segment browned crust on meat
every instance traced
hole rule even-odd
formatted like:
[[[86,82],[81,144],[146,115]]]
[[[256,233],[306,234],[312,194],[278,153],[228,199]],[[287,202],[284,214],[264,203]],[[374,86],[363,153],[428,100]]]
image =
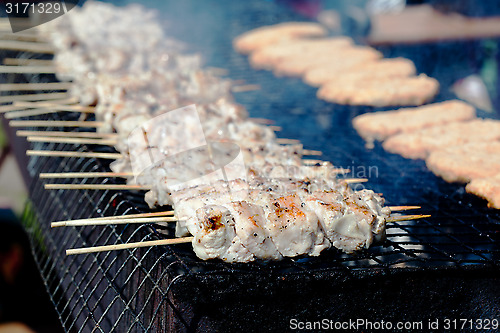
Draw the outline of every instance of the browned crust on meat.
[[[327,35],[327,30],[319,24],[310,22],[287,22],[274,25],[266,26],[251,30],[242,34],[234,39],[233,46],[236,51],[245,54],[247,54],[265,46],[284,40],[305,37],[321,37]]]
[[[358,63],[352,66],[334,67],[314,67],[308,70],[304,75],[304,82],[312,86],[320,86],[323,84],[336,82],[341,85],[343,81],[358,81],[398,77],[408,77],[416,74],[416,68],[411,60],[403,58],[391,58],[389,59],[379,59],[372,61]]]
[[[498,209],[500,209],[500,173],[495,177],[475,179],[465,187],[467,192],[478,196],[487,200],[488,202],[488,207]]]
[[[392,111],[383,111],[365,114],[358,116],[353,119],[353,126],[366,141],[383,140],[390,136],[404,132],[406,133],[434,126],[444,125],[448,123],[470,120],[476,118],[476,112],[474,107],[464,102],[457,100],[453,100],[412,108],[403,108]]]
[[[383,143],[383,147],[389,152],[399,154],[405,157],[415,159],[422,159],[427,157],[430,152],[443,149],[450,147],[458,147],[467,143],[490,142],[500,140],[500,121],[480,119],[464,122],[456,122],[441,126],[437,126],[408,133],[402,133],[390,137]]]
[[[324,85],[319,89],[317,94],[318,98],[331,102],[339,104],[354,105],[367,105],[380,107],[393,106],[399,105],[404,106],[421,105],[431,100],[437,93],[439,89],[439,85],[438,81],[423,74],[417,77],[403,78],[391,78],[379,80],[373,80],[361,82],[351,82],[342,84],[334,83],[328,83]]]
[[[449,182],[468,182],[474,179],[481,178],[485,178],[494,176],[500,172],[500,142],[486,142],[482,143],[472,143],[460,146],[452,147],[431,152],[426,161],[427,167],[434,173]]]
[[[216,230],[224,226],[222,222],[222,215],[218,214],[220,215],[213,215],[209,217],[204,225],[207,230]]]

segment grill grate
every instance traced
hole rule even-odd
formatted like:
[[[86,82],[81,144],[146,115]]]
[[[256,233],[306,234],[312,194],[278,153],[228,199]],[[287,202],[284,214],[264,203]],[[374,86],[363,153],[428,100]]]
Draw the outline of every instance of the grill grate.
[[[220,328],[255,330],[255,322],[280,330],[284,319],[293,317],[311,319],[317,316],[344,318],[367,309],[359,303],[366,304],[382,289],[388,297],[384,303],[379,299],[365,314],[402,318],[403,314],[395,312],[389,299],[394,292],[384,287],[391,280],[394,290],[422,289],[421,306],[442,314],[436,307],[454,301],[466,311],[474,306],[443,295],[441,300],[428,305],[424,295],[428,273],[432,283],[454,276],[468,276],[486,278],[498,273],[499,262],[500,213],[486,208],[483,201],[465,193],[462,185],[448,184],[432,175],[421,161],[410,161],[384,152],[379,145],[369,152],[350,125],[352,117],[375,109],[328,104],[315,99],[315,90],[294,79],[275,78],[271,73],[251,70],[246,58],[231,51],[231,39],[238,34],[261,25],[301,19],[288,9],[269,1],[249,1],[203,2],[166,2],[161,9],[171,24],[167,30],[206,55],[207,65],[228,68],[230,77],[261,85],[262,90],[235,95],[237,100],[248,108],[252,116],[271,118],[283,129],[279,136],[301,140],[307,148],[323,150],[325,159],[355,170],[376,166],[378,175],[370,176],[369,188],[385,194],[389,204],[420,204],[422,214],[433,214],[431,219],[391,223],[387,229],[388,238],[385,243],[353,255],[342,254],[332,248],[317,258],[298,258],[269,263],[261,262],[228,265],[217,261],[204,262],[197,259],[188,244],[65,257],[64,250],[70,248],[152,240],[173,234],[173,228],[148,225],[134,225],[50,228],[50,221],[127,214],[148,211],[140,193],[122,193],[111,191],[46,191],[37,176],[41,172],[107,171],[106,161],[76,158],[31,157],[27,167],[33,180],[30,188],[32,207],[26,210],[24,221],[30,233],[38,267],[65,329],[71,332],[144,332],[204,330]],[[405,56],[415,61],[418,69],[439,79],[443,84],[438,100],[451,98],[447,86],[466,71],[456,72],[455,68],[470,68],[460,65],[471,60],[468,50],[479,45],[472,42],[381,49],[388,56]],[[97,148],[65,144],[32,143],[33,149],[82,150]],[[88,183],[113,183],[114,179],[89,179]],[[445,70],[452,56],[453,71]],[[473,54],[474,67],[482,54]],[[58,115],[49,115],[38,119],[55,119]],[[334,294],[340,302],[327,302]],[[76,116],[68,114],[62,118],[69,120]],[[413,316],[423,313],[412,310]],[[185,22],[187,13],[193,16]],[[419,273],[420,280],[413,279]],[[498,315],[498,309],[490,313]]]

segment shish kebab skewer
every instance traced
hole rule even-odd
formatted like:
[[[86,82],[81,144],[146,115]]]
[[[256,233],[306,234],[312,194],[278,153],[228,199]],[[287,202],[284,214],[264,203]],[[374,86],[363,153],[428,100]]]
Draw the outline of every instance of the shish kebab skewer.
[[[51,60],[37,59],[29,58],[25,59],[21,58],[4,58],[3,63],[5,65],[17,65],[15,66],[22,65],[28,65],[47,66],[53,66],[53,61]],[[40,83],[43,84],[45,83]]]
[[[106,126],[106,123],[102,121],[68,121],[46,120],[13,120],[9,122],[9,126],[14,127],[79,127],[98,128]],[[279,131],[282,129],[278,126],[268,126],[271,130],[275,131]]]
[[[73,122],[41,121],[11,121],[11,125],[15,126],[30,125],[50,125],[57,126],[55,125],[76,126],[83,126],[87,127],[88,126],[92,127],[94,126],[102,126],[103,122]],[[314,155],[319,155],[321,152],[313,151],[306,151],[302,153]],[[102,144],[106,143],[107,144],[111,144],[111,140],[99,142],[95,141],[89,142],[95,144],[97,143]],[[72,141],[70,142],[77,143],[74,139],[68,138],[63,140],[67,142]],[[33,137],[32,141],[40,141],[42,140]],[[52,139],[46,139],[46,141],[56,141],[58,140]],[[48,154],[46,151],[42,154]],[[34,152],[30,152],[30,154],[34,154]]]
[[[71,83],[67,82],[52,82],[48,83],[6,83],[0,84],[0,91],[25,91],[46,90],[65,90],[70,89]]]
[[[333,246],[349,252],[368,246],[384,229],[385,220],[391,212],[380,205],[382,199],[374,195],[372,191],[355,192],[346,187],[341,187],[331,192],[326,191],[313,191],[312,183],[288,181],[289,191],[278,188],[285,182],[277,181],[274,187],[266,181],[260,182],[258,178],[255,184],[239,181],[231,182],[232,188],[226,187],[224,182],[215,182],[213,186],[203,185],[196,187],[188,187],[174,193],[176,220],[186,221],[185,226],[176,223],[178,231],[184,229],[194,235],[193,247],[198,256],[203,259],[218,258],[231,262],[244,262],[256,259],[279,259],[284,256],[293,256],[305,254],[318,255],[324,249]],[[261,238],[259,242],[267,241],[270,245],[261,250],[248,233]],[[245,212],[251,214],[253,223],[258,226],[257,230],[247,225],[249,216]],[[229,215],[223,212],[225,208],[233,209]],[[240,217],[236,222],[229,219]],[[257,220],[257,210],[261,217]],[[246,184],[252,187],[247,191]],[[289,239],[294,246],[289,246]],[[238,222],[242,229],[237,228]]]
[[[346,206],[347,214],[340,213],[337,208],[330,205],[340,203],[336,198],[329,204],[328,193],[318,191],[309,196],[304,192],[307,204],[299,206],[300,201],[295,194],[271,200],[268,205],[260,206],[247,200],[228,203],[224,206],[216,205],[202,206],[196,210],[196,218],[202,223],[192,226],[195,235],[186,239],[186,243],[191,241],[196,254],[203,259],[217,258],[230,262],[245,262],[257,259],[279,259],[284,256],[311,255],[318,255],[323,250],[333,245],[345,251],[350,252],[371,244],[373,238],[379,237],[378,228],[366,221],[367,211],[357,210],[360,206],[348,201],[352,193],[345,193],[347,197]],[[337,219],[331,216],[329,220],[318,219],[317,210],[323,208],[337,215]],[[414,216],[387,218],[382,222],[422,218],[428,216],[418,215]],[[353,221],[357,221],[357,232],[349,231],[349,236],[343,236],[345,226],[353,227]],[[266,216],[264,211],[253,216],[250,222],[244,214],[254,213],[263,207],[271,212]],[[285,210],[278,205],[287,199],[295,202],[296,206],[287,205]],[[139,244],[124,244],[117,248],[133,248]],[[96,247],[85,250],[75,250],[83,253],[96,251]],[[112,246],[98,248],[103,251],[116,249]],[[356,214],[366,216],[360,220]],[[324,194],[319,202],[317,196],[322,194]],[[367,192],[363,193],[370,197],[371,193]],[[257,196],[263,197],[257,192]]]
[[[62,105],[57,103],[43,102],[16,102],[11,105],[0,107],[0,113],[5,113],[5,118],[10,119],[22,117],[46,114],[62,111],[86,113],[94,113],[95,108],[90,106],[72,105]],[[248,120],[257,124],[272,125],[273,121],[268,119],[260,118],[248,118]],[[298,143],[298,140],[281,139],[282,140],[287,140],[287,143]],[[277,132],[280,127],[274,126],[269,127]],[[36,114],[28,114],[32,111],[37,111]],[[117,137],[118,134],[114,133]],[[277,140],[280,140],[278,137]]]
[[[128,221],[132,221],[131,223],[144,223],[167,222],[177,222],[177,220],[175,219],[160,221],[151,220],[152,217],[159,216],[167,216],[174,215],[174,211],[164,211],[166,212],[150,213],[136,214],[120,216],[103,217],[95,218],[72,220],[52,222],[50,227],[54,228],[58,227],[81,226],[107,225],[122,224],[130,223]],[[400,216],[388,218],[386,222],[407,221],[420,217],[422,218],[430,216],[426,215],[403,215],[405,216]],[[420,206],[387,206],[393,212],[420,209]]]
[[[64,137],[42,136],[28,136],[27,139],[28,142],[34,142],[57,143],[62,143],[85,144],[100,145],[111,146],[115,145],[118,141],[112,138],[100,138],[96,139],[90,138],[81,138],[67,137],[69,136]],[[303,149],[302,152],[304,156],[321,156],[322,152],[320,151]]]
[[[48,190],[111,190],[151,190],[153,187],[149,185],[115,184],[45,184],[44,188]],[[363,183],[368,181],[368,179],[362,179],[358,178],[352,179],[348,178],[338,179],[348,184],[352,184]]]
[[[64,179],[75,178],[86,178],[121,177],[126,178],[134,176],[134,172],[124,172],[120,173],[114,172],[60,172],[56,173],[40,173],[38,178],[45,179],[55,179],[60,178]],[[351,171],[348,169],[339,168],[337,169],[333,169],[332,172],[340,174],[345,174]],[[367,179],[359,178],[351,178],[353,183],[357,181],[362,182],[367,181]],[[348,181],[347,178],[342,178],[342,180]]]
[[[130,243],[114,245],[108,245],[92,247],[70,249],[66,250],[66,255],[85,254],[89,253],[104,252],[118,250],[131,249],[143,247],[161,246],[168,245],[180,244],[185,243],[191,243],[195,237],[181,237],[183,238],[166,239],[151,241]],[[414,220],[431,217],[429,215],[408,215],[404,216],[398,216],[389,218],[386,222],[390,223],[393,222],[409,221]]]
[[[145,217],[146,218],[168,216],[174,215],[174,211],[161,211],[163,212],[142,213],[117,216],[101,217],[85,219],[80,219],[64,221],[51,222],[51,227],[59,227],[68,226],[73,224],[73,226],[80,225],[80,223],[86,223],[96,221],[104,221],[125,220],[134,218],[136,219]]]
[[[194,239],[194,237],[181,237],[183,238],[165,239],[151,241],[139,242],[122,244],[98,246],[94,247],[80,248],[70,249],[66,250],[66,255],[85,254],[89,253],[104,252],[118,250],[131,249],[143,247],[161,246],[168,245],[180,244],[185,243],[191,243]],[[405,216],[399,216],[390,218],[385,222],[392,222],[407,221],[425,218],[430,217],[430,215],[407,215]]]
[[[273,176],[287,177],[286,173],[290,172],[295,176],[301,172],[305,172],[304,176],[310,175],[317,177],[314,173],[316,169],[332,175],[345,170],[334,169],[330,164],[317,167],[300,167],[300,162],[293,162],[298,164],[281,165],[280,158],[285,158],[287,155],[277,155],[274,157],[270,155],[261,161],[250,154],[248,159],[244,161],[258,174],[267,175],[263,168],[267,168],[272,171]],[[45,151],[28,151],[28,155],[63,156],[99,157],[104,158],[119,158],[121,154],[97,153],[59,151],[61,152]],[[158,171],[165,170],[167,175],[175,168],[181,167],[183,172],[192,168],[193,161],[191,156],[187,156],[188,160],[176,160],[169,164],[160,165]],[[45,188],[52,189],[66,188],[64,189],[91,188],[100,189],[105,187],[107,188],[124,189],[123,185],[113,186],[115,185],[107,185],[103,187],[94,185],[90,185],[64,184],[60,185],[56,184],[50,184]],[[195,165],[198,169],[193,170],[196,176],[201,176],[204,172],[199,173],[199,170],[206,170],[212,172],[205,167],[212,164],[210,160],[197,161]],[[146,176],[145,180],[142,180],[138,183],[148,187],[154,184],[162,181],[155,176],[151,177]],[[162,187],[155,189],[155,185],[151,188],[155,191],[161,191],[169,192],[168,188],[162,189]],[[158,202],[159,205],[171,204],[168,200]],[[351,182],[362,182],[362,179],[352,179]],[[140,189],[135,184],[129,189]],[[311,161],[316,164],[319,161]],[[295,168],[289,170],[286,168]],[[217,168],[213,167],[214,171]],[[318,169],[323,168],[324,170]]]
[[[70,109],[76,107],[82,107],[74,104],[79,102],[76,97],[71,97],[60,99],[47,100],[43,100],[43,94],[38,94],[42,96],[42,100],[37,102],[29,101],[14,101],[12,104],[0,106],[0,113],[8,113],[8,112],[25,110],[29,108],[41,108],[52,107],[56,109],[60,108],[64,109],[68,108]],[[10,95],[13,96],[18,96],[16,95]]]
[[[61,137],[82,138],[111,139],[118,140],[118,135],[115,133],[110,133],[88,132],[80,132],[50,131],[43,131],[21,130],[16,131],[16,135],[25,137],[32,136],[32,137],[39,136]],[[299,140],[294,139],[276,138],[276,142],[279,144],[300,144]]]
[[[342,168],[333,168],[329,163],[321,161],[309,160],[315,163],[322,163],[317,165],[307,167],[303,167],[296,165],[281,165],[277,159],[274,164],[266,162],[255,165],[260,167],[262,171],[254,170],[251,172],[255,173],[266,172],[263,168],[267,168],[273,172],[272,175],[276,176],[287,177],[287,174],[295,176],[301,174],[305,176],[316,178],[321,177],[331,177],[340,173],[344,173],[350,171]],[[120,154],[106,153],[81,152],[61,151],[28,151],[27,155],[71,157],[90,157],[114,159],[122,157]],[[46,186],[47,189],[64,189],[93,188],[97,189],[104,188],[124,189],[124,185],[86,185],[80,186],[77,184],[51,184]],[[76,174],[75,177],[82,178],[109,176],[118,176],[126,178],[130,178],[135,174],[132,172],[117,172],[115,173],[93,173],[95,174],[82,173]],[[176,169],[189,169],[188,164],[194,163],[190,159],[186,160],[176,160],[164,165],[159,165],[162,169],[167,171]],[[194,171],[196,177],[202,175],[205,171],[210,172],[210,168],[217,169],[212,165],[210,160],[202,160]],[[146,181],[139,182],[147,188],[151,188],[151,183],[159,182],[157,178],[149,183],[146,175]],[[350,183],[357,183],[366,181],[366,179],[352,178],[354,179],[343,179]],[[42,178],[61,178],[61,174],[44,174]],[[134,184],[130,189],[141,189]],[[64,177],[72,176],[74,175],[65,173]],[[160,205],[167,204],[169,202],[161,202]],[[249,159],[247,162],[252,163]],[[306,162],[306,159],[301,162]]]
[[[55,92],[57,93],[35,94],[12,95],[10,95],[0,96],[0,103],[12,103],[18,101],[31,101],[54,100],[58,100],[66,98],[70,96],[65,92]]]
[[[131,249],[143,247],[161,246],[168,245],[180,244],[185,243],[192,243],[195,237],[182,237],[180,238],[168,239],[164,239],[152,241],[130,243],[114,245],[108,245],[92,247],[70,249],[66,250],[66,255],[84,254],[91,253],[111,251],[118,250]],[[395,222],[415,220],[429,217],[432,215],[406,215],[404,216],[398,216],[389,218],[385,221],[389,223]]]

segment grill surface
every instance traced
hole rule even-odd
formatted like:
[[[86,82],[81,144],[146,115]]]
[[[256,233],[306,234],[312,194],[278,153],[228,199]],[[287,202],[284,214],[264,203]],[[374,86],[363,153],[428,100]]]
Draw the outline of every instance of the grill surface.
[[[135,213],[147,210],[140,193],[121,193],[109,191],[45,191],[37,175],[42,172],[85,171],[107,171],[106,161],[89,159],[32,157],[28,165],[31,187],[32,209],[27,208],[24,220],[31,233],[35,258],[65,330],[79,332],[146,332],[204,330],[259,330],[259,326],[284,331],[290,318],[309,320],[317,318],[343,319],[368,318],[405,320],[466,315],[472,318],[500,316],[498,281],[499,263],[500,213],[486,208],[484,201],[465,193],[463,185],[448,184],[428,171],[423,161],[412,161],[387,153],[377,144],[373,150],[365,150],[364,143],[351,126],[351,117],[377,109],[329,104],[316,99],[314,90],[296,79],[276,78],[269,72],[251,70],[246,58],[232,51],[231,41],[234,36],[258,26],[286,21],[303,19],[287,8],[270,1],[209,1],[154,2],[168,23],[167,33],[187,43],[192,50],[203,52],[207,66],[227,68],[231,78],[261,85],[262,90],[236,94],[237,101],[247,107],[252,117],[271,118],[283,129],[278,136],[301,140],[306,148],[324,151],[324,159],[355,171],[351,176],[369,178],[368,188],[384,194],[388,205],[417,204],[423,206],[419,213],[432,214],[431,218],[417,221],[392,223],[387,227],[388,241],[354,255],[343,254],[333,249],[323,252],[319,258],[298,258],[269,263],[261,262],[228,265],[217,261],[199,261],[188,245],[129,250],[65,257],[64,249],[156,239],[173,233],[173,229],[142,225],[49,229],[50,221]],[[476,72],[484,56],[483,42],[451,42],[434,45],[387,47],[381,49],[386,57],[404,56],[414,61],[418,70],[438,79],[442,85],[437,101],[453,98],[449,90],[450,84],[457,79]],[[73,145],[35,143],[33,149],[72,150]],[[113,183],[114,179],[90,179],[88,183]],[[79,150],[98,148],[77,146]],[[18,139],[16,146],[25,144]]]

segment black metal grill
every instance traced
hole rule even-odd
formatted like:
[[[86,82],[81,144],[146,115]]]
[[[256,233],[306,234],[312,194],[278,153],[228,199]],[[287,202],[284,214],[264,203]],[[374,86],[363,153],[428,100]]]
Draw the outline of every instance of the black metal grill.
[[[315,90],[294,79],[275,78],[271,73],[251,70],[246,58],[231,50],[231,41],[234,36],[261,25],[302,19],[289,9],[270,1],[172,1],[160,6],[169,23],[167,29],[171,35],[187,42],[205,55],[208,65],[229,69],[230,77],[261,85],[261,91],[236,94],[237,100],[248,108],[252,116],[271,118],[283,129],[279,136],[301,140],[307,148],[322,150],[325,158],[343,167],[359,170],[371,166],[378,167],[378,177],[370,177],[369,188],[383,193],[390,205],[417,204],[423,206],[419,213],[433,215],[430,219],[391,223],[387,228],[387,241],[351,256],[332,249],[325,251],[317,258],[303,257],[274,262],[257,262],[246,264],[227,264],[197,259],[188,244],[65,257],[65,249],[70,248],[151,240],[173,235],[173,227],[139,225],[50,228],[51,221],[126,214],[148,211],[140,193],[107,191],[46,191],[37,175],[42,172],[107,171],[107,161],[77,158],[32,157],[29,161],[31,207],[27,208],[24,219],[32,239],[35,258],[50,295],[65,329],[70,332],[152,332],[175,331],[238,331],[287,330],[289,319],[311,320],[322,318],[341,320],[360,318],[374,318],[388,320],[423,320],[429,318],[499,316],[499,263],[500,213],[487,209],[484,201],[465,193],[462,185],[448,184],[429,173],[423,161],[410,161],[383,151],[380,145],[369,151],[350,125],[352,117],[375,109],[363,107],[349,107],[325,103],[315,98]],[[480,44],[474,42],[386,48],[382,50],[387,56],[405,56],[415,61],[418,69],[440,80],[442,88],[437,100],[452,98],[448,90],[449,84],[467,72],[467,63],[478,64],[482,55],[469,53]],[[75,145],[34,143],[33,149],[73,150]],[[53,114],[39,119],[73,119],[74,115]],[[114,179],[89,179],[87,183],[114,183]],[[80,150],[96,150],[91,146],[76,146]],[[453,64],[453,70],[447,70],[447,63]],[[15,144],[22,146],[23,142],[18,138]]]

